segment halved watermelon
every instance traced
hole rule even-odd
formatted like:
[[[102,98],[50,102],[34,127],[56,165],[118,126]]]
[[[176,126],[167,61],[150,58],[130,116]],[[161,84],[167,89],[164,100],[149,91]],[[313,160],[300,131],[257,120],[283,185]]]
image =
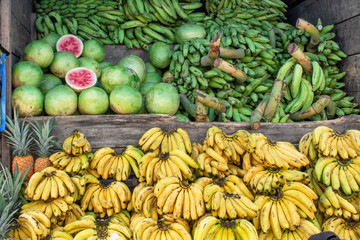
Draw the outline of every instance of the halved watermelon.
[[[79,67],[73,69],[69,71],[68,72],[65,77],[65,80],[68,86],[71,88],[76,92],[80,92],[95,85],[97,81],[97,78],[95,72],[87,68],[83,67]]]
[[[63,36],[57,41],[56,46],[57,51],[65,51],[73,53],[77,58],[80,57],[83,51],[83,44],[81,40],[77,37],[74,35],[69,34]]]

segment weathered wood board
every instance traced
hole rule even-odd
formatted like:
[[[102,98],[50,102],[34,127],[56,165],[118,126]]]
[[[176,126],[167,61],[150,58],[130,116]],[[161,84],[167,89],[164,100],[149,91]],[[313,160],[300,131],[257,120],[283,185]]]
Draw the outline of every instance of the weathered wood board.
[[[153,127],[159,127],[166,131],[178,128],[182,128],[187,131],[192,141],[202,143],[206,135],[206,132],[209,127],[214,125],[218,127],[228,134],[232,133],[240,129],[244,129],[253,132],[261,132],[274,141],[287,141],[297,145],[303,135],[313,130],[317,127],[323,125],[329,126],[339,132],[349,129],[360,129],[360,116],[347,116],[336,120],[313,122],[287,123],[278,124],[270,123],[263,123],[258,131],[251,130],[249,122],[243,122],[237,123],[233,122],[229,123],[211,122],[179,122],[177,118],[168,115],[138,114],[136,115],[104,115],[88,116],[84,115],[76,116],[60,116],[55,118],[55,124],[59,126],[54,128],[53,132],[57,137],[57,141],[61,142],[76,129],[84,133],[87,137],[93,148],[96,149],[103,147],[121,148],[130,145],[138,146],[138,141],[143,134],[149,129]],[[39,121],[42,117],[37,117]]]

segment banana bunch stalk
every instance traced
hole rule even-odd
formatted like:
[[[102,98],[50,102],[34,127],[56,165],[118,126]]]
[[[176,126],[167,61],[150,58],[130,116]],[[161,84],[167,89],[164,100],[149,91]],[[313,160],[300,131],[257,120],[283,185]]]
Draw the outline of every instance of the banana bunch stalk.
[[[70,195],[75,195],[76,187],[68,174],[62,170],[58,170],[52,167],[48,167],[42,171],[34,174],[30,179],[26,189],[26,194],[28,198],[35,201],[39,200],[46,201],[50,199],[64,198]]]
[[[78,174],[82,175],[89,166],[89,162],[90,162],[93,155],[94,154],[87,154],[83,153],[77,156],[68,154],[64,151],[60,151],[62,152],[57,152],[53,154],[49,157],[50,162],[52,163],[54,167],[58,169],[63,170],[69,174],[70,175],[74,175]]]
[[[91,211],[92,210],[102,218],[106,216],[110,217],[114,215],[114,213],[120,213],[122,209],[131,209],[131,193],[127,185],[123,183],[118,181],[114,181],[107,186],[106,187],[101,184],[92,183],[87,186],[84,194],[80,201],[81,208],[84,212],[87,209]]]
[[[133,239],[137,240],[154,239],[168,239],[166,240],[174,239],[178,239],[191,240],[192,238],[188,228],[187,222],[184,226],[183,221],[179,221],[175,220],[173,221],[169,221],[166,219],[161,219],[157,221],[151,218],[144,218],[140,217],[135,219],[132,225],[134,226],[133,235]]]
[[[87,139],[85,135],[76,130],[71,134],[72,135],[64,140],[62,147],[64,152],[69,155],[79,156],[79,155],[91,153],[91,146]]]
[[[291,144],[287,142],[273,142],[263,135],[261,134],[253,135],[256,142],[256,146],[255,151],[252,155],[256,162],[270,168],[296,169],[300,169],[300,168],[309,164],[309,161],[305,155],[301,153]]]
[[[114,150],[109,147],[105,147],[98,150],[94,153],[93,159],[90,164],[90,171],[95,170],[98,177],[105,179],[111,178],[120,181],[124,181],[128,179],[132,171],[135,173],[136,177],[139,177],[139,168],[138,168],[140,160],[144,155],[142,151],[130,145],[120,154],[116,154]]]
[[[157,199],[157,206],[158,214],[162,215],[165,214],[172,214],[174,218],[178,218],[182,217],[186,220],[195,220],[202,216],[205,212],[205,206],[203,198],[203,187],[200,185],[195,183],[185,184],[176,177],[167,177],[162,179],[155,185],[154,194]]]
[[[21,213],[25,213],[34,211],[44,213],[49,220],[50,220],[51,224],[61,224],[65,220],[67,215],[70,210],[71,205],[64,200],[60,198],[57,198],[59,199],[44,201],[36,201],[26,204],[25,203],[22,207]],[[78,208],[76,208],[76,217],[79,216],[84,215],[84,212],[82,211]]]
[[[244,177],[244,182],[248,184],[256,194],[268,194],[285,185],[285,183],[293,181],[300,182],[307,185],[310,181],[310,178],[307,173],[302,172],[294,169],[271,169],[267,168],[262,165],[256,165],[249,169],[246,173]]]
[[[253,224],[247,220],[241,219],[231,220],[227,221],[213,216],[205,216],[200,219],[195,223],[193,231],[193,239],[203,240],[208,239],[230,239],[228,240],[235,239],[258,239],[258,234]]]
[[[227,192],[231,189],[226,188],[226,184],[222,187],[219,185],[214,183],[207,185],[204,189],[204,198],[205,206],[207,211],[211,211],[211,215],[223,219],[238,219],[236,218],[246,219],[250,220],[256,216],[259,210],[259,209],[249,198],[244,195],[237,193],[238,192],[232,193]]]
[[[341,217],[349,221],[353,220],[355,221],[359,221],[359,213],[358,202],[355,201],[358,200],[358,193],[354,193],[353,195],[349,196],[344,195],[339,192],[335,192],[331,186],[330,186],[325,189],[323,194],[319,198],[319,210],[328,218],[333,216],[337,217]]]
[[[310,221],[304,219],[300,219],[300,225],[295,228],[297,229],[293,230],[282,230],[282,238],[280,239],[288,239],[293,240],[297,239],[302,240],[307,240],[313,235],[317,234],[321,232],[319,228],[313,223]],[[261,232],[259,236],[259,240],[272,239],[279,239],[271,229],[267,233]]]
[[[253,220],[256,229],[261,229],[263,233],[267,233],[271,229],[276,239],[281,239],[284,230],[290,229],[294,231],[298,227],[301,225],[301,218],[307,219],[308,218],[312,220],[315,219],[315,213],[317,210],[313,201],[319,199],[315,192],[305,185],[297,182],[289,182],[275,193],[277,195],[272,195],[268,196],[264,195],[258,195],[255,200],[255,204],[260,208],[260,214],[256,217]]]
[[[180,150],[186,153],[191,154],[192,150],[191,140],[187,132],[181,128],[176,129],[169,132],[168,133],[164,132],[159,128],[152,128],[145,132],[139,141],[139,145],[141,146],[143,151],[149,151],[160,152],[163,154],[175,150]]]
[[[142,182],[135,187],[132,194],[132,202],[133,209],[135,212],[139,212],[146,218],[151,218],[158,221],[159,217],[157,210],[157,200],[154,194],[154,188],[153,186],[149,186],[144,182]]]
[[[360,227],[358,223],[359,222],[349,222],[342,218],[338,217],[332,217],[334,218],[329,218],[323,225],[323,231],[331,231],[335,233],[341,239],[351,239],[351,240],[355,239],[359,239],[360,235]]]
[[[37,211],[28,211],[25,213],[20,214],[17,220],[17,223],[18,227],[11,231],[10,235],[12,236],[12,239],[18,239],[16,240],[27,239],[46,239],[50,233],[50,228],[51,224],[49,219],[44,213]]]

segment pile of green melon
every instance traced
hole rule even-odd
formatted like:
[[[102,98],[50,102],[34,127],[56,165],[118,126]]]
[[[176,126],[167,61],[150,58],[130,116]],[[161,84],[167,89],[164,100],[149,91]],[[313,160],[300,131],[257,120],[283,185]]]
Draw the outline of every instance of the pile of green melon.
[[[116,65],[105,61],[105,49],[102,43],[96,40],[87,40],[83,42],[75,35],[66,35],[61,37],[55,33],[51,33],[42,40],[37,40],[28,44],[24,51],[23,60],[15,64],[12,69],[12,106],[17,108],[21,117],[31,114],[34,116],[43,115],[109,114],[161,113],[174,115],[179,107],[179,95],[175,87],[162,81],[161,72],[150,63],[146,63],[138,56],[130,55],[120,59]],[[158,65],[163,66],[167,63],[155,61]],[[154,47],[156,53],[161,48]]]

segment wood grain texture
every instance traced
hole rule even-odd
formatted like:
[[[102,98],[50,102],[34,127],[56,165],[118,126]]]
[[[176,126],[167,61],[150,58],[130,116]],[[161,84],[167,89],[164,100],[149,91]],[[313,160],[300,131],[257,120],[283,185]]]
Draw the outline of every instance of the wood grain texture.
[[[287,15],[290,23],[295,24],[297,18],[301,17],[311,22],[316,23],[317,19],[320,18],[322,19],[324,25],[333,24],[337,24],[360,14],[360,1],[356,0],[341,0],[343,1],[335,0],[307,0],[293,8],[288,10]]]
[[[12,51],[11,49],[12,54],[20,58],[23,54],[23,52],[26,46],[31,40],[31,36],[30,29],[25,28],[25,26],[19,22],[19,20],[13,15],[12,14],[11,21],[11,36],[12,42],[11,40],[12,47]],[[16,39],[16,41],[13,40]]]
[[[29,32],[30,32],[32,23],[30,17],[31,14],[33,10],[33,2],[35,1],[29,0],[10,0],[12,1],[11,12],[13,16],[13,18],[16,18],[23,27]]]
[[[105,45],[105,49],[106,55],[104,61],[106,61],[116,64],[123,58],[129,55],[134,55],[138,56],[144,60],[146,63],[148,60],[148,52],[142,49],[129,49],[124,45]]]
[[[0,2],[1,16],[0,14],[1,22],[1,28],[0,26],[1,34],[1,45],[11,53],[12,51],[12,46],[11,42],[14,41],[11,37],[11,6],[12,0],[1,0]],[[6,84],[7,89],[6,93],[6,97],[7,101],[6,104],[6,110],[8,115],[11,111],[11,105],[9,99],[11,99],[11,82],[7,79],[11,79],[12,54],[7,57],[6,68],[6,76],[7,80]],[[5,141],[4,134],[0,137],[2,138],[1,144],[2,152],[2,158],[1,160],[4,166],[9,167],[11,166],[10,153],[9,148]]]
[[[335,28],[333,30],[336,34],[335,42],[336,40],[344,52],[349,55],[352,55],[360,53],[360,32],[360,1],[356,0],[339,1],[337,0],[321,0],[313,1],[308,0],[292,9],[287,12],[289,23],[295,24],[297,17],[303,18],[316,25],[318,17],[322,19],[323,25],[335,24]]]
[[[285,123],[281,124],[267,123],[262,123],[260,129],[256,131],[250,130],[250,124],[246,122],[239,123],[231,122],[224,123],[216,122],[211,123],[205,122],[179,122],[177,118],[167,115],[140,114],[136,115],[104,115],[88,116],[84,115],[74,116],[59,116],[55,118],[55,123],[58,127],[54,128],[53,133],[61,143],[76,129],[85,134],[94,149],[104,147],[121,148],[130,145],[138,146],[138,141],[143,134],[149,129],[153,127],[159,127],[166,131],[178,128],[182,128],[187,131],[192,141],[202,143],[206,135],[207,129],[212,126],[217,126],[228,134],[232,133],[240,129],[244,129],[251,132],[259,132],[264,134],[274,141],[288,141],[296,145],[303,135],[322,125],[326,125],[340,132],[349,129],[360,129],[360,116],[347,116],[336,120],[313,122]],[[36,118],[40,120],[41,116]]]
[[[359,82],[360,76],[360,70],[359,72],[360,66],[360,54],[359,54],[348,57],[341,64],[341,70],[346,72],[347,73],[343,80],[346,85],[345,86],[345,91],[350,95],[355,97],[355,98],[354,102],[359,103],[360,103],[360,80]]]

